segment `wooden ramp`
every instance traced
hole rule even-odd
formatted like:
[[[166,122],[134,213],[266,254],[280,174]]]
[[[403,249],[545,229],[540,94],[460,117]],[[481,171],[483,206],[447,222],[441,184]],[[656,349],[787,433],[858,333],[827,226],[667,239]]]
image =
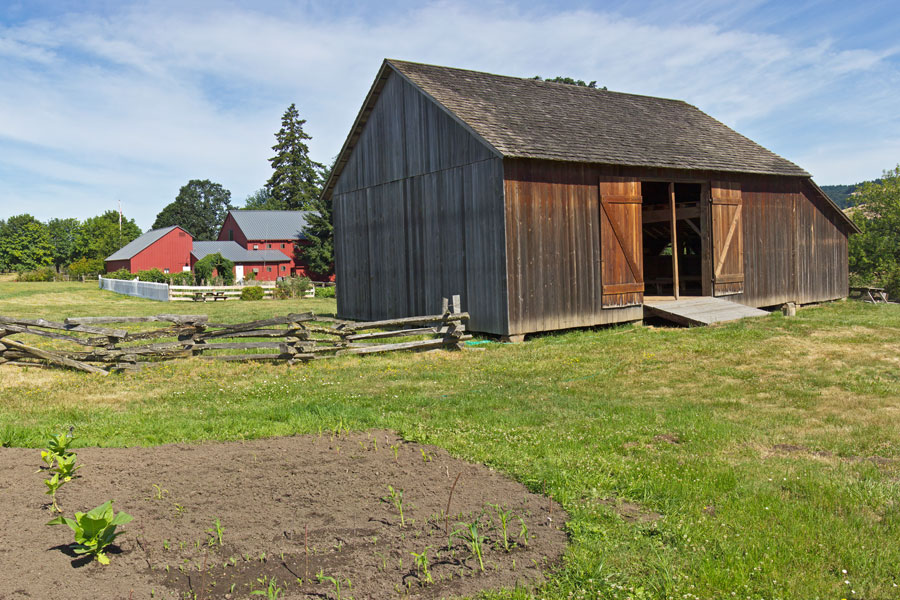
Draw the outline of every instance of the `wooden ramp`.
[[[699,326],[722,322],[733,321],[748,317],[767,316],[768,312],[719,298],[709,297],[693,297],[676,300],[670,297],[666,298],[644,297],[644,308],[645,316],[659,317],[686,326]]]

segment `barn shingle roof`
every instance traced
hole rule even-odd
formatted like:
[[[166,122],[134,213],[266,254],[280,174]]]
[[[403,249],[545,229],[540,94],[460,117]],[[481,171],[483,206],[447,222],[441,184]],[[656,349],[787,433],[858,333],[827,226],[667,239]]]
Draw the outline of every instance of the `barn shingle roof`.
[[[148,231],[127,244],[105,259],[107,261],[129,260],[179,226],[171,226],[169,227]]]
[[[306,225],[306,217],[310,211],[251,210],[233,210],[229,212],[248,240],[306,240],[303,229]]]
[[[455,115],[504,157],[736,172],[810,177],[805,170],[745,137],[686,102],[485,73],[388,59],[387,64]]]

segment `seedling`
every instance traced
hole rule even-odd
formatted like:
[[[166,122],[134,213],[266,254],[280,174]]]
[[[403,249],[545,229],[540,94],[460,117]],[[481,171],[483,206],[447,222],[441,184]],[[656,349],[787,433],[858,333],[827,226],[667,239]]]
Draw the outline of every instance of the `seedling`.
[[[330,582],[335,588],[336,599],[341,600],[341,581],[340,577],[336,577],[325,576],[321,570],[317,577],[319,583]],[[347,580],[348,585],[350,580]]]
[[[431,457],[427,454],[425,450],[420,448],[420,451],[422,455],[423,461],[423,462],[428,463],[431,459]]]
[[[461,527],[452,533],[453,536],[457,536],[464,540],[470,551],[478,560],[481,571],[484,572],[483,555],[483,545],[485,541],[484,537],[480,535],[477,520],[471,523],[458,523]]]
[[[388,487],[390,501],[399,513],[401,523],[400,524],[401,528],[404,527],[405,523],[403,511],[403,490],[395,490],[390,484]]]
[[[522,539],[525,546],[528,546],[529,534],[527,525],[521,517],[519,517],[520,525],[520,532],[518,537]]]
[[[390,447],[393,452],[394,456],[395,462],[399,463],[398,459],[399,445],[391,445]]]
[[[276,600],[281,594],[283,590],[277,585],[277,581],[274,576],[270,578],[265,576],[256,580],[266,587],[263,589],[251,591],[251,595],[265,596],[269,600]]]
[[[55,512],[62,512],[58,505],[56,498],[56,492],[65,482],[65,480],[61,480],[58,473],[54,473],[49,479],[44,481],[48,488],[46,494],[51,495],[51,509]]]
[[[510,543],[508,535],[508,524],[511,516],[511,511],[504,509],[499,503],[491,506],[495,510],[500,521],[501,531],[503,538],[503,547],[506,552],[509,552],[515,545],[514,543]]]
[[[223,535],[226,529],[221,524],[220,520],[217,516],[212,527],[206,530],[209,535],[207,542],[210,547],[218,543],[219,547],[223,545]]]
[[[162,500],[169,493],[167,489],[162,488],[159,484],[153,484],[154,492],[152,498],[146,498],[149,500],[154,498],[157,500]]]
[[[410,554],[413,556],[417,572],[421,572],[425,583],[433,583],[433,579],[428,567],[429,563],[427,553],[430,547],[427,547],[420,553],[411,552]]]
[[[124,512],[114,513],[112,506],[113,501],[109,500],[87,513],[75,512],[75,520],[60,516],[49,521],[46,525],[56,525],[63,524],[67,525],[73,530],[75,538],[74,550],[76,554],[89,554],[100,563],[105,565],[109,565],[109,559],[104,551],[123,531],[116,531],[117,526],[127,523],[133,520],[132,516]]]

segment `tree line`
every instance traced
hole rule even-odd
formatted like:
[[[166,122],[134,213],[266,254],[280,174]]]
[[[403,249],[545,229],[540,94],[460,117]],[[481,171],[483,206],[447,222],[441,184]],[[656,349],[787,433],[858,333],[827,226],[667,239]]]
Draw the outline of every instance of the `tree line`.
[[[53,218],[43,223],[28,213],[0,220],[0,271],[33,271],[41,269],[53,269],[58,272],[67,270],[76,275],[102,272],[105,258],[141,234],[141,230],[133,220],[123,218],[120,231],[118,212],[110,210],[98,216],[81,221],[75,218]]]
[[[34,271],[53,268],[57,273],[67,271],[76,276],[104,272],[104,259],[143,233],[133,220],[123,219],[119,230],[119,212],[108,211],[82,222],[74,218],[55,218],[43,223],[27,213],[0,220],[0,271]],[[333,227],[331,202],[321,200],[320,195],[331,169],[311,159],[307,143],[312,138],[302,129],[305,123],[292,103],[284,113],[274,146],[275,156],[269,159],[274,172],[263,187],[247,197],[244,209],[269,210],[310,210],[304,232],[309,244],[297,248],[298,259],[317,275],[327,276],[333,273]],[[231,203],[231,192],[220,184],[206,179],[193,179],[181,187],[176,197],[157,214],[152,230],[177,225],[186,230],[197,240],[216,240],[229,210],[240,209]]]

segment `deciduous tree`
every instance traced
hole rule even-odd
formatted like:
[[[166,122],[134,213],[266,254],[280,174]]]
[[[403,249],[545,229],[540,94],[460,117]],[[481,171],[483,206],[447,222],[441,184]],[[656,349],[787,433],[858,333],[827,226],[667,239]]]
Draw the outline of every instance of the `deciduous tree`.
[[[890,296],[894,298],[900,297],[900,165],[886,172],[880,181],[861,184],[852,198],[856,207],[853,211],[853,219],[863,232],[850,237],[850,271],[856,281],[878,284],[886,288]]]
[[[128,243],[141,235],[141,231],[133,219],[122,218],[121,232],[119,226],[119,212],[110,209],[101,215],[89,218],[84,221],[76,236],[75,247],[75,255],[89,259],[98,259],[103,260]]]
[[[81,225],[80,220],[73,218],[54,218],[49,220],[46,224],[51,244],[53,248],[52,255],[53,264],[58,272],[64,266],[69,264],[77,258],[76,251],[76,241]]]
[[[177,225],[189,232],[198,240],[215,240],[229,210],[235,208],[230,204],[231,192],[220,184],[205,180],[191,180],[181,188],[175,200],[164,208],[157,216],[152,228],[157,229]]]
[[[53,249],[46,226],[29,214],[23,214],[9,218],[0,230],[0,270],[27,271],[49,266],[53,264]]]

